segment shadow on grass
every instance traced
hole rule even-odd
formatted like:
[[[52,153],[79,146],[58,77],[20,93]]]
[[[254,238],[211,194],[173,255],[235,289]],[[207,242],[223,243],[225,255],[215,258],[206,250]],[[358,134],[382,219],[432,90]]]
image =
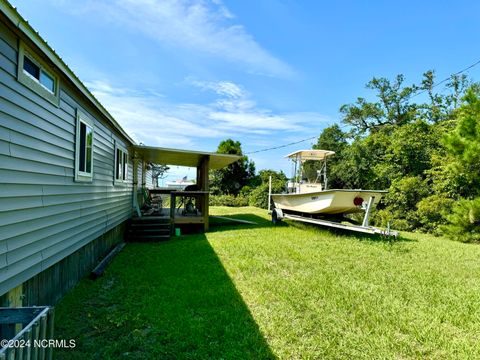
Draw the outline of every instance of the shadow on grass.
[[[217,218],[213,218],[209,221],[211,226],[210,231],[212,232],[239,229],[240,228],[253,228],[276,227],[284,227],[293,226],[298,228],[315,230],[316,229],[321,229],[341,237],[349,238],[353,238],[364,241],[383,242],[391,243],[402,242],[417,242],[417,240],[404,237],[401,234],[395,238],[378,235],[369,234],[331,227],[331,228],[314,224],[304,223],[292,220],[283,220],[274,225],[271,221],[259,216],[253,214],[244,213],[240,214],[228,215],[224,217],[241,220],[245,220],[255,222],[255,224],[244,224]]]
[[[358,240],[364,241],[381,242],[391,243],[406,242],[417,242],[417,240],[404,237],[400,234],[396,237],[391,237],[383,236],[379,234],[370,234],[332,227],[328,227],[324,226],[307,223],[299,222],[293,220],[281,221],[285,222],[289,225],[299,228],[315,230],[316,229],[321,229],[327,231],[340,237],[350,238],[354,238]]]
[[[245,213],[241,213],[243,214],[226,215],[222,218],[214,217],[210,219],[210,232],[222,231],[227,230],[243,228],[247,229],[248,228],[261,228],[279,226],[286,226],[288,225],[282,222],[274,226],[271,221],[259,216],[253,214]],[[247,224],[233,221],[235,220],[240,220],[253,222],[256,224]],[[223,218],[234,219],[231,221]]]
[[[94,282],[86,279],[59,303],[56,310],[56,338],[61,339],[75,339],[78,346],[74,349],[57,349],[57,358],[62,359],[255,359],[271,359],[275,358],[251,314],[214,251],[203,234],[178,237],[163,243],[141,243],[129,244],[114,260],[103,277]]]

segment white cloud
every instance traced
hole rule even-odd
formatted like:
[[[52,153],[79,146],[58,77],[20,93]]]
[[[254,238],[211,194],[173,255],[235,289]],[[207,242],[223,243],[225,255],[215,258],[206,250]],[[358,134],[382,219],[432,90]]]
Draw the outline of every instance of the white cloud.
[[[176,147],[185,147],[193,144],[193,139],[197,137],[204,138],[220,137],[224,135],[222,132],[207,126],[200,121],[196,122],[187,120],[194,117],[193,113],[203,108],[194,109],[180,106],[176,107],[165,103],[162,97],[152,94],[148,95],[110,86],[107,82],[95,81],[85,84],[129,134],[137,141],[153,146]]]
[[[85,14],[90,13],[101,14],[104,19],[119,25],[141,32],[162,44],[166,44],[173,47],[208,55],[242,65],[247,71],[262,75],[288,77],[294,73],[290,66],[270,53],[255,41],[254,37],[242,26],[233,22],[234,16],[220,0],[207,1],[200,0],[91,0],[80,3],[64,0],[49,0],[77,14]]]
[[[86,84],[93,93],[124,128],[138,142],[142,142],[148,145],[168,147],[190,147],[195,145],[196,141],[203,139],[219,141],[228,137],[235,137],[252,138],[256,143],[262,139],[270,139],[281,131],[281,139],[296,134],[303,136],[328,121],[326,117],[316,113],[295,113],[275,114],[270,110],[259,108],[242,87],[232,82],[225,81],[217,82],[200,82],[194,85],[206,90],[212,91],[219,96],[224,96],[209,104],[177,104],[171,103],[161,94],[133,91],[123,88],[115,87],[104,81],[95,81]]]
[[[230,81],[221,81],[217,82],[207,81],[189,80],[187,79],[189,83],[202,89],[203,90],[210,90],[221,96],[226,96],[230,98],[242,98],[247,96],[247,93],[238,85]]]
[[[304,124],[309,123],[313,123],[324,122],[327,118],[319,114],[309,112],[281,114],[273,114],[268,110],[259,108],[254,100],[252,100],[250,94],[240,86],[230,81],[209,82],[203,81],[189,80],[190,84],[198,87],[203,90],[212,91],[218,95],[223,96],[210,105],[211,111],[207,114],[208,118],[215,121],[219,129],[235,129],[238,131],[247,131],[251,133],[264,134],[277,130],[300,131],[305,130]]]
[[[302,119],[295,119],[290,121],[281,116],[265,113],[261,111],[239,112],[235,113],[222,111],[218,111],[209,113],[209,118],[218,122],[220,128],[228,127],[229,128],[234,128],[240,130],[251,130],[249,131],[260,130],[278,130],[301,131],[306,129],[300,125]],[[267,134],[268,132],[264,131],[259,133]]]

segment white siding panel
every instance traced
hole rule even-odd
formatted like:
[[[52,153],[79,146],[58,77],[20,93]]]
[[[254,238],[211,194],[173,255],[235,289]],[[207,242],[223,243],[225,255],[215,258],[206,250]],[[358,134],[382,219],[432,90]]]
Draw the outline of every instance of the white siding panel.
[[[10,142],[10,130],[1,126],[0,127],[0,139],[7,142]],[[2,121],[3,123],[3,118]]]
[[[13,75],[16,73],[16,67],[15,63],[14,63],[1,52],[0,53],[0,68],[1,66],[4,70],[5,71]],[[1,42],[0,45],[0,51],[2,51],[1,46]]]
[[[10,197],[0,197],[0,213],[3,218],[2,212],[9,211],[25,209],[36,207],[40,207],[43,205],[41,196],[32,196],[30,197],[17,197],[13,199]]]
[[[8,43],[8,42],[1,38],[0,39],[0,54],[6,58],[14,64],[16,64],[17,58],[16,60],[17,54],[16,49],[11,47]]]
[[[40,163],[49,164],[59,166],[63,168],[67,168],[74,169],[74,159],[65,157],[65,155],[70,153],[64,150],[62,156],[54,152],[50,152],[46,151],[48,147],[45,143],[37,148],[22,146],[12,143],[10,146],[10,156],[15,158],[26,159],[30,159]],[[73,157],[73,152],[71,152],[71,157]],[[31,146],[35,146],[34,142]]]
[[[10,146],[9,142],[2,140],[0,140],[0,155],[5,155],[9,156],[10,154]]]
[[[33,185],[11,184],[2,184],[0,188],[0,197],[3,198],[15,197],[24,196],[36,196],[43,195],[43,191],[42,186],[38,185]]]
[[[68,179],[64,176],[56,176],[38,173],[31,173],[19,171],[15,171],[10,169],[2,169],[0,166],[0,186],[4,184],[24,184],[57,185],[62,185],[72,181],[72,179]]]
[[[36,159],[20,158],[15,158],[10,156],[0,155],[0,168],[10,170],[19,171],[27,173],[33,173],[46,174],[60,176],[66,176],[66,171],[65,167],[61,166],[54,165],[42,162],[38,162]],[[73,173],[69,175],[73,177]]]
[[[38,117],[34,116],[29,112],[15,104],[5,101],[0,96],[0,114],[2,119],[0,125],[1,126],[14,130],[20,133],[31,134],[36,133],[35,137],[39,137],[43,139],[47,138],[47,142],[57,145],[66,149],[70,149],[74,140],[74,133],[72,128],[70,131],[64,129],[49,122],[47,122]],[[54,137],[49,137],[49,134],[56,136]]]
[[[129,163],[129,174],[127,183],[117,185],[113,184],[114,164],[114,139],[123,147],[128,148],[129,143],[123,140],[83,97],[66,82],[61,82],[59,107],[52,104],[16,80],[17,38],[0,23],[0,226],[0,295],[49,267],[129,218],[132,212],[132,167]],[[76,112],[78,108],[94,121],[93,181],[89,183],[74,182],[74,171]]]
[[[0,83],[2,83],[2,94],[4,99],[13,104],[18,104],[24,109],[28,111],[34,116],[31,117],[40,116],[46,121],[72,132],[75,125],[69,121],[69,116],[59,108],[53,105],[48,101],[27,87],[17,81],[16,77],[12,77],[0,68]]]

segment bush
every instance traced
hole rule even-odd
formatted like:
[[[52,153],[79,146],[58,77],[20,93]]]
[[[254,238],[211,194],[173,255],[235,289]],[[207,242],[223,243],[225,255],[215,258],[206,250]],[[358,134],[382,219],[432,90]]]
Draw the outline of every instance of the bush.
[[[418,220],[421,225],[420,230],[436,234],[440,233],[439,226],[447,224],[447,216],[451,211],[454,201],[453,199],[447,198],[441,195],[433,195],[423,199],[417,203],[417,210],[416,212]]]
[[[263,184],[257,187],[258,188],[253,189],[248,197],[248,202],[250,206],[253,206],[265,209],[269,208],[268,207],[268,184]]]
[[[461,200],[455,203],[452,209],[452,213],[447,218],[449,224],[447,225],[441,226],[441,230],[446,234],[452,237],[453,239],[464,242],[476,242],[480,241],[480,197],[470,200]]]
[[[418,177],[405,177],[393,181],[388,193],[381,202],[386,205],[384,209],[377,211],[373,218],[376,225],[386,227],[389,220],[392,228],[399,230],[411,231],[419,227],[420,224],[416,210],[416,204],[429,195],[429,188],[425,181]]]
[[[382,209],[376,211],[372,213],[371,220],[372,218],[371,224],[377,226],[386,228],[390,222],[390,228],[401,231],[411,231],[413,228],[409,221],[390,209]],[[405,215],[411,215],[410,214]]]
[[[269,186],[268,183],[263,183],[251,191],[248,197],[248,201],[249,205],[265,209],[269,208],[268,207],[268,190]],[[283,193],[285,190],[285,183],[281,180],[276,179],[272,181],[272,193],[274,194]]]
[[[268,200],[269,178],[271,175],[272,179],[272,193],[283,193],[285,190],[285,185],[287,181],[287,178],[283,172],[277,172],[273,170],[261,170],[259,173],[259,178],[261,182],[254,190],[249,189],[248,198],[249,205],[265,209],[269,208],[268,207]],[[246,194],[248,192],[243,192]]]
[[[237,207],[248,206],[248,199],[244,196],[240,195],[236,196],[230,195],[210,195],[209,201],[209,205],[212,206],[222,206]]]

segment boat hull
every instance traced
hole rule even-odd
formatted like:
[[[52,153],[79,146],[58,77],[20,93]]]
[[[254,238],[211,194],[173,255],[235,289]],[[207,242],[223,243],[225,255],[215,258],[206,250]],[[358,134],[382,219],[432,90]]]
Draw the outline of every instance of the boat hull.
[[[363,211],[362,207],[354,204],[354,198],[362,198],[364,204],[368,201],[370,197],[374,198],[372,205],[376,205],[386,192],[381,190],[339,190],[334,189],[311,193],[273,194],[271,196],[276,208],[283,210],[300,213],[317,214],[324,214],[329,215],[354,213]]]

